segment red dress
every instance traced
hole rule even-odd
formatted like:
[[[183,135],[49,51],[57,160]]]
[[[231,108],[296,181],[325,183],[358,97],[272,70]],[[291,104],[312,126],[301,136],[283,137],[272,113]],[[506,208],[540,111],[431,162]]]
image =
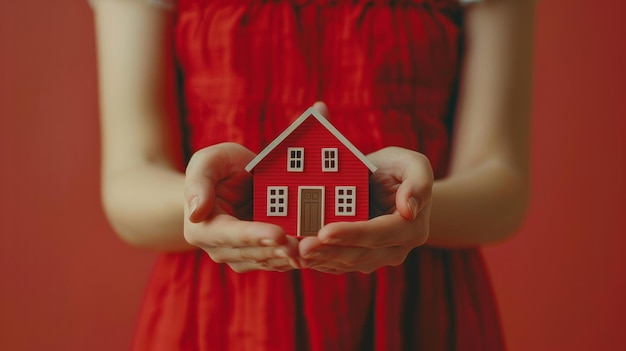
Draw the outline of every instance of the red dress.
[[[257,153],[315,101],[324,100],[330,108],[332,123],[365,154],[392,145],[418,150],[430,158],[437,178],[446,175],[449,146],[449,121],[453,113],[462,46],[461,9],[455,0],[179,0],[175,33],[176,47],[184,78],[186,116],[193,150],[224,141],[239,142]],[[227,266],[215,263],[203,252],[162,254],[156,263],[142,309],[133,350],[309,350],[313,351],[378,350],[500,350],[504,348],[494,299],[480,253],[477,249],[447,250],[423,247],[414,250],[402,266],[383,268],[372,274],[327,275],[309,269],[284,273],[264,272],[236,273]]]

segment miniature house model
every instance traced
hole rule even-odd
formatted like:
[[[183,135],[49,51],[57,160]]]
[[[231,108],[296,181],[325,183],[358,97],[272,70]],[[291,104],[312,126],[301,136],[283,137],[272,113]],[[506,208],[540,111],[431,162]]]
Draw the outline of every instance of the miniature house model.
[[[254,220],[278,224],[290,235],[305,236],[314,236],[327,223],[342,221],[356,221],[367,220],[369,215],[368,203],[369,195],[368,179],[370,174],[376,171],[376,167],[315,109],[311,107],[295,121],[247,165],[245,169],[253,174],[254,184]]]

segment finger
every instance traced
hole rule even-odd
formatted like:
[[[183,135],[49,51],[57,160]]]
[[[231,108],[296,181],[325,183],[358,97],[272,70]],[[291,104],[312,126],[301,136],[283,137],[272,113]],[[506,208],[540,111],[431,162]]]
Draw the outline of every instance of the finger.
[[[340,274],[351,273],[356,272],[369,274],[375,271],[380,267],[363,268],[357,267],[347,266],[336,263],[330,263],[326,262],[322,264],[316,265],[309,268],[317,271],[325,273],[338,275]]]
[[[350,272],[350,270],[346,269],[339,269],[330,267],[322,266],[318,266],[316,267],[311,267],[311,269],[313,269],[323,273],[338,275],[343,274]]]
[[[419,213],[430,204],[432,191],[433,179],[432,170],[429,161],[424,157],[420,157],[421,161],[406,167],[401,175],[402,182],[399,187],[396,193],[396,208],[400,215],[407,220],[413,220],[417,219]]]
[[[370,248],[382,248],[398,246],[408,246],[413,247],[424,244],[428,236],[428,222],[425,217],[425,214],[420,214],[423,218],[413,222],[409,222],[397,213],[377,217],[368,221],[350,222],[341,222],[331,223],[323,227],[318,233],[318,237],[321,243],[326,245],[347,246],[352,246]]]
[[[287,245],[289,240],[297,240],[293,238],[288,239],[282,228],[272,224],[259,222],[243,221],[226,214],[213,214],[209,219],[203,222],[195,224],[186,222],[184,230],[185,239],[191,244],[200,248],[215,247],[235,248],[257,246],[274,246]],[[291,244],[295,246],[298,244]]]
[[[338,269],[363,272],[368,273],[382,266],[397,266],[403,263],[410,249],[406,247],[399,247],[399,246],[380,249],[369,249],[358,247],[329,246],[325,245],[318,251],[313,252],[312,267],[330,267]]]
[[[260,246],[251,246],[253,247],[233,248],[208,248],[206,251],[214,262],[219,263],[225,263],[250,262],[255,263],[278,259],[287,260],[296,256],[297,256],[297,251],[293,247],[283,246],[268,247]]]
[[[234,271],[238,273],[243,273],[253,271],[271,271],[284,272],[295,269],[295,267],[291,266],[288,260],[284,259],[274,259],[269,261],[255,263],[249,262],[241,262],[229,264],[227,265]]]
[[[327,106],[324,102],[320,101],[318,101],[313,104],[313,108],[314,108],[323,116],[327,119],[329,119],[329,112]]]
[[[381,250],[374,250],[362,247],[341,246],[325,245],[321,245],[308,252],[303,258],[311,262],[313,267],[318,266],[320,262],[325,263],[329,261],[345,266],[356,266],[363,263],[369,259],[368,255],[372,251],[383,251]]]
[[[312,266],[310,268],[321,272],[333,274],[342,274],[354,272],[369,274],[386,265],[382,264],[377,264],[373,262],[362,264],[357,266],[351,265],[346,265],[338,262],[332,261],[327,261],[325,262],[319,263]]]
[[[215,190],[216,185],[222,180],[234,174],[240,174],[245,167],[254,156],[254,154],[243,146],[233,143],[223,143],[202,149],[193,155],[186,169],[185,188],[186,215],[191,221],[196,223],[205,220],[213,210],[216,195]]]
[[[381,168],[387,170],[393,178],[399,179],[401,183],[396,192],[395,202],[397,211],[404,218],[408,220],[415,220],[422,209],[429,205],[431,197],[433,180],[433,175],[432,168],[428,159],[423,154],[408,150],[394,147],[391,151],[387,148],[371,154],[368,156],[372,162]]]
[[[386,266],[384,265],[378,266],[373,264],[369,264],[366,266],[359,267],[347,266],[339,264],[331,264],[326,263],[310,267],[317,271],[325,273],[334,274],[341,274],[357,272],[362,273],[369,274],[374,272],[382,267]]]
[[[298,245],[298,249],[300,257],[305,258],[310,255],[310,253],[318,250],[323,245],[317,236],[312,236],[306,237],[301,238]]]

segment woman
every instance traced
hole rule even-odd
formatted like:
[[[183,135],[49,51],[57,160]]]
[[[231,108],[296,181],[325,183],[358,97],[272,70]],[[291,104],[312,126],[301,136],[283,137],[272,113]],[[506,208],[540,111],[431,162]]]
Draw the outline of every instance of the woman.
[[[149,5],[140,0],[97,0],[93,2],[98,40],[103,151],[103,201],[108,217],[122,238],[132,244],[162,250],[144,300],[134,350],[192,350],[201,349],[256,350],[503,350],[495,304],[477,246],[506,239],[522,221],[527,202],[533,0],[488,0],[464,6],[455,0],[354,0],[340,1],[182,0]],[[251,177],[242,168],[269,142],[314,101],[321,112],[379,168],[371,179],[371,204],[377,211],[371,221],[328,224],[314,237],[297,240],[275,225],[250,221]],[[165,100],[174,87],[166,75],[173,61],[171,37],[182,73],[188,144],[194,152],[185,175],[177,170]]]

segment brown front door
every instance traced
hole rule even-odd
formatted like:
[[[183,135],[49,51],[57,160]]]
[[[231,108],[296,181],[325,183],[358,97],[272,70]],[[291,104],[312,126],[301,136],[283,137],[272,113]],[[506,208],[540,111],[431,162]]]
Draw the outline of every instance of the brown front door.
[[[300,236],[316,236],[322,225],[323,212],[322,211],[323,195],[322,188],[302,188],[300,195]]]

